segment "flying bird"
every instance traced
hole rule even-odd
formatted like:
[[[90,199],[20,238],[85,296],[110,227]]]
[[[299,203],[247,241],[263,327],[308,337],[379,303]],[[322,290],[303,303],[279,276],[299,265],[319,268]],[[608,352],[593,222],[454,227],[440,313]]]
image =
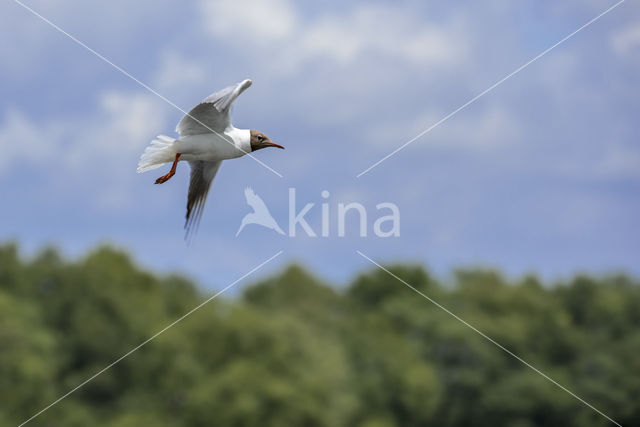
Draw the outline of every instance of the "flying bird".
[[[243,218],[240,226],[236,234],[237,237],[244,227],[249,224],[257,224],[268,228],[274,230],[283,236],[285,234],[272,216],[263,200],[249,187],[245,189],[245,197],[248,205],[253,208],[253,212],[248,214]]]
[[[139,161],[137,171],[139,173],[157,168],[168,162],[173,162],[170,171],[156,180],[154,184],[162,184],[174,176],[179,161],[188,161],[191,169],[187,201],[185,227],[187,236],[197,228],[211,184],[223,160],[237,158],[254,151],[268,147],[285,148],[272,141],[263,133],[255,130],[235,128],[231,123],[230,110],[235,99],[253,83],[248,79],[214,93],[193,108],[181,119],[176,128],[179,138],[174,138],[161,134],[145,149]]]

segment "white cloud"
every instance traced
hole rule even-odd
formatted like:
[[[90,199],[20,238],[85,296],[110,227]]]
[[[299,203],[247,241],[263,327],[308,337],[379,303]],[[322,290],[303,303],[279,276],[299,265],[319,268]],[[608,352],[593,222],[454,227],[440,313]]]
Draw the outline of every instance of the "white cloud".
[[[298,21],[293,5],[287,0],[226,0],[210,1],[204,0],[199,3],[202,11],[204,30],[215,37],[233,37],[236,41],[265,43],[290,37],[296,28]]]
[[[632,24],[632,25],[615,33],[612,37],[611,40],[614,51],[621,56],[637,56],[640,52],[640,25],[636,24]]]
[[[493,104],[482,110],[461,113],[455,117],[455,125],[453,117],[449,122],[444,122],[410,145],[407,150],[415,149],[422,145],[426,149],[438,149],[457,150],[469,152],[480,152],[499,149],[518,143],[521,137],[521,130],[517,117],[512,114],[503,106]],[[426,112],[418,114],[409,120],[399,123],[386,123],[371,128],[367,140],[384,150],[394,149],[432,126],[446,116],[447,112],[440,110],[430,110]]]
[[[44,173],[51,173],[50,165],[55,165],[55,172],[50,179],[68,183],[73,182],[80,186],[87,185],[96,180],[100,180],[101,184],[95,193],[96,204],[116,208],[127,202],[122,198],[124,183],[134,175],[114,172],[125,167],[134,172],[138,156],[154,134],[162,132],[165,115],[164,103],[150,94],[111,91],[102,93],[99,97],[98,111],[91,115],[78,115],[63,117],[49,116],[42,122],[17,110],[7,110],[0,125],[0,144],[3,148],[3,154],[0,158],[0,173],[5,173],[25,165],[43,166]],[[78,177],[85,177],[79,182]]]
[[[262,0],[257,2],[241,1],[201,2],[204,29],[215,38],[235,45],[258,57],[268,57],[271,64],[280,72],[284,69],[296,69],[307,62],[329,60],[343,65],[354,64],[366,53],[421,65],[451,65],[464,57],[465,43],[449,23],[420,20],[412,9],[383,5],[361,4],[344,14],[331,14],[307,21],[296,10],[292,3],[286,0]]]
[[[162,93],[166,91],[175,91],[177,90],[184,91],[185,86],[197,86],[202,85],[205,80],[205,69],[202,63],[196,59],[187,57],[178,51],[172,50],[167,50],[162,53],[160,62],[154,78],[154,88]]]
[[[127,93],[116,91],[104,92],[100,97],[100,107],[106,116],[105,133],[123,138],[114,142],[115,149],[131,149],[132,145],[126,142],[131,140],[136,141],[142,140],[152,129],[161,130],[163,119],[159,106],[164,106],[163,101],[153,95],[146,93]]]
[[[300,35],[298,48],[299,53],[308,57],[323,57],[330,58],[342,63],[354,62],[363,53],[386,56],[419,64],[451,64],[461,57],[462,44],[457,36],[443,27],[416,19],[410,10],[378,5],[360,5],[349,14],[342,16],[333,15],[313,23]]]
[[[93,117],[74,117],[56,120],[65,124],[65,128],[71,130],[69,137],[72,141],[72,146],[66,149],[67,153],[66,158],[69,166],[76,170],[107,167],[124,160],[130,161],[130,157],[142,149],[154,135],[153,132],[161,133],[164,120],[164,105],[162,101],[150,94],[137,92],[133,93],[128,93],[116,91],[107,91],[99,95],[99,110]]]
[[[614,141],[605,144],[604,155],[597,159],[595,167],[593,169],[593,174],[599,177],[607,179],[631,179],[636,180],[640,178],[640,149],[635,146],[625,146]]]
[[[0,146],[3,152],[0,158],[0,174],[6,172],[17,164],[24,162],[35,164],[41,164],[53,157],[56,151],[55,145],[62,133],[61,127],[52,122],[39,126],[23,113],[14,109],[9,109],[5,113],[0,126]]]
[[[121,54],[126,51],[133,52],[140,48],[139,40],[146,40],[146,35],[152,31],[164,31],[169,34],[175,27],[158,30],[159,24],[169,12],[170,3],[164,2],[115,0],[108,2],[30,0],[23,3],[35,12],[97,51],[116,61],[114,50]],[[90,53],[83,52],[68,38],[32,12],[13,1],[0,2],[0,24],[6,41],[0,44],[0,72],[20,80],[33,76],[41,76],[41,64],[53,61],[78,61],[89,57]],[[149,19],[149,10],[153,11],[153,19]]]

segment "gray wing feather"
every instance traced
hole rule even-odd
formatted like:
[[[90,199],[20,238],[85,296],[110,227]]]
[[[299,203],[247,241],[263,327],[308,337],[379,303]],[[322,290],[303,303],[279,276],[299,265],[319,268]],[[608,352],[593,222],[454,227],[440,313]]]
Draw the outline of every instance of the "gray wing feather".
[[[216,92],[209,96],[185,115],[177,125],[176,130],[181,136],[203,134],[215,132],[222,133],[230,124],[230,108],[235,99],[252,84],[252,80],[246,79],[246,80]]]
[[[252,85],[252,80],[246,79],[241,82],[216,92],[205,99],[203,102],[209,103],[213,103],[213,105],[217,110],[221,112],[229,109],[234,100],[246,89]]]
[[[212,182],[221,165],[222,161],[213,162],[201,161],[190,161],[189,163],[191,168],[186,217],[185,226],[186,233],[185,238],[189,238],[198,228],[208,193]]]

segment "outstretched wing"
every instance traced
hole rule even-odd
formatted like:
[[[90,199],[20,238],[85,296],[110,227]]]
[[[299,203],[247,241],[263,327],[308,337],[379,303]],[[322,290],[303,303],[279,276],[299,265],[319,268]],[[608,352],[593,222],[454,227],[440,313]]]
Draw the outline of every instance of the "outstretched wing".
[[[265,212],[269,213],[268,209],[265,204],[263,200],[257,195],[253,192],[252,188],[248,187],[245,190],[245,197],[248,205],[253,208],[254,212],[259,213]]]
[[[187,209],[185,225],[186,233],[185,238],[187,238],[196,231],[200,221],[208,193],[212,182],[220,166],[222,161],[211,162],[203,161],[189,161],[191,169],[190,182],[188,193]]]
[[[221,134],[230,124],[230,108],[234,100],[245,90],[253,84],[251,80],[247,79],[243,81],[214,93],[209,96],[185,115],[177,125],[176,130],[181,136],[203,134],[216,132]]]

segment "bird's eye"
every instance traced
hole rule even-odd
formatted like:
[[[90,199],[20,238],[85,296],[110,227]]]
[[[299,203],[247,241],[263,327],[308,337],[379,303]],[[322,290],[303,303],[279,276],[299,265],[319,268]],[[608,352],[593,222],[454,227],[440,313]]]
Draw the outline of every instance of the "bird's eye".
[[[258,135],[258,141],[262,142],[264,139],[265,138],[261,135]]]

